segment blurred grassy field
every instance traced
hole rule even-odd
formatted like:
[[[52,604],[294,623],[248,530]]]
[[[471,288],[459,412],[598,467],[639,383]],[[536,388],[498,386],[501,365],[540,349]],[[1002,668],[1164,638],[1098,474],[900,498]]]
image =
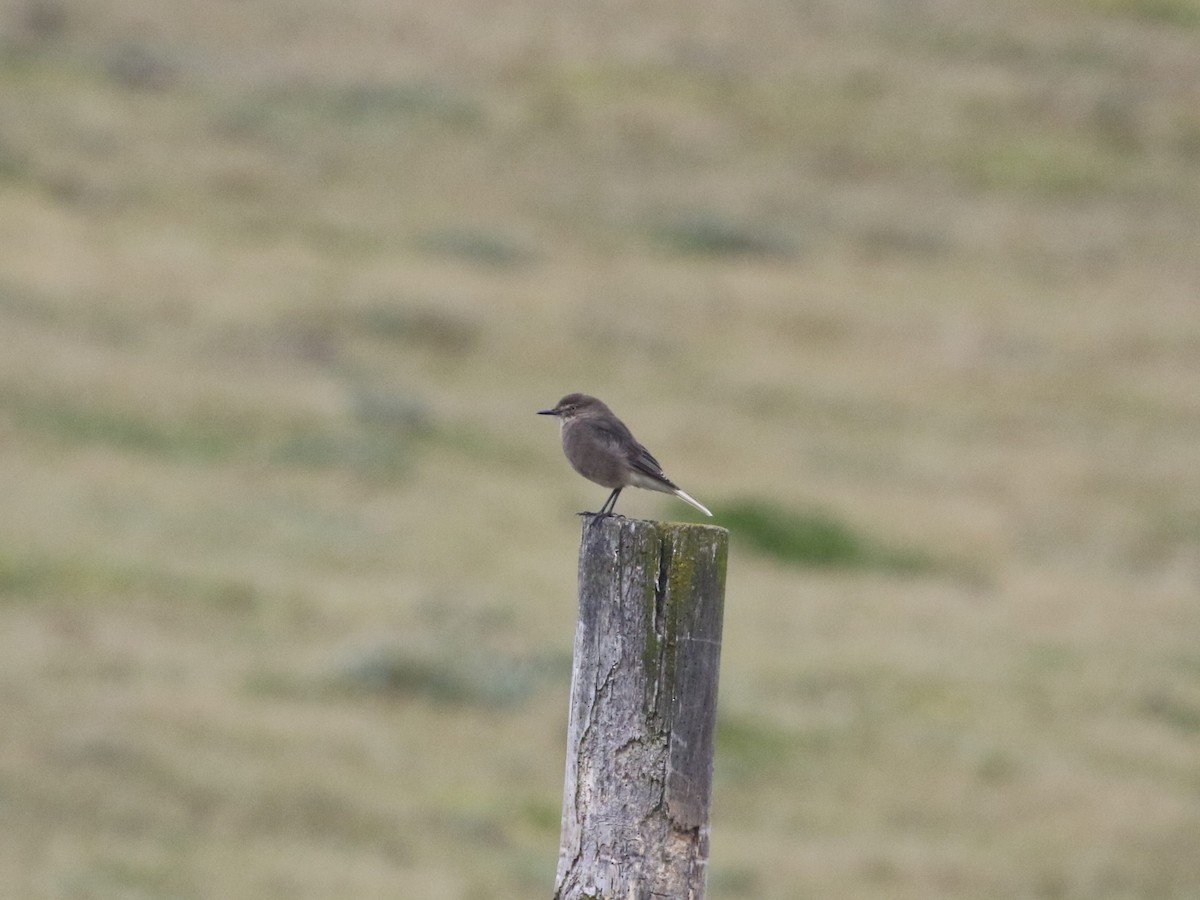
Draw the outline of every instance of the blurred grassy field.
[[[572,389],[600,394],[735,536],[727,596],[710,892],[711,898],[1181,900],[1200,896],[1200,9],[1196,0],[729,2],[643,4],[219,2],[17,0],[0,10],[0,455],[0,895],[16,898],[523,898],[549,896],[556,860],[579,511],[605,498],[566,468],[553,424],[532,415]],[[657,495],[624,495],[625,514],[681,518],[687,507]]]

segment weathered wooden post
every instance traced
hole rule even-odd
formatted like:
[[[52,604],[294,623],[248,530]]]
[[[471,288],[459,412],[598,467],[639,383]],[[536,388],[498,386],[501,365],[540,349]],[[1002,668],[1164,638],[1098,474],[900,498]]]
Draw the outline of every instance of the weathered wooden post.
[[[575,636],[562,825],[554,900],[704,900],[706,882],[714,734],[728,533],[719,527],[588,516],[584,521],[579,564],[579,617]]]

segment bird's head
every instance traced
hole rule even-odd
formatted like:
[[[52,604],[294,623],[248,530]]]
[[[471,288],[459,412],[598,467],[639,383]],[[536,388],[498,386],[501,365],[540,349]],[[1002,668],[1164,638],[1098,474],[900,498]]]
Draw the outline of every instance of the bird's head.
[[[554,415],[564,423],[572,419],[594,415],[612,414],[607,406],[595,397],[579,393],[572,393],[563,397],[554,408],[537,411],[541,415]]]

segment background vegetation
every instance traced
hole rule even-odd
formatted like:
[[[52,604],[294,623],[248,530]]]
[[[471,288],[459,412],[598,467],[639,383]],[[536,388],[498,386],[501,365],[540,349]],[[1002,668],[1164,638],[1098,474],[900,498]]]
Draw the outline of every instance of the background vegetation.
[[[1200,6],[1193,0],[833,0],[583,4],[537,2],[17,0],[0,12],[0,894],[16,898],[524,898],[549,896],[556,858],[578,521],[605,493],[568,472],[553,424],[532,414],[573,389],[602,395],[735,536],[728,588],[711,867],[711,898],[1179,900],[1200,897]],[[686,517],[682,503],[645,493],[621,498],[628,515]]]

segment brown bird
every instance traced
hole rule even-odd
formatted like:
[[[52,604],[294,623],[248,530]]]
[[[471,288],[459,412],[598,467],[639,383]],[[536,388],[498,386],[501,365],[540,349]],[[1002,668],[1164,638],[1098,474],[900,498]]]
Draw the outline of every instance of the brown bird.
[[[610,515],[622,490],[630,485],[645,489],[673,494],[707,515],[712,516],[711,511],[682,490],[666,476],[658,462],[644,446],[636,440],[626,425],[600,399],[579,393],[572,393],[562,398],[554,408],[538,411],[539,415],[553,415],[559,419],[564,453],[575,470],[586,478],[613,491],[597,515],[602,516]]]

